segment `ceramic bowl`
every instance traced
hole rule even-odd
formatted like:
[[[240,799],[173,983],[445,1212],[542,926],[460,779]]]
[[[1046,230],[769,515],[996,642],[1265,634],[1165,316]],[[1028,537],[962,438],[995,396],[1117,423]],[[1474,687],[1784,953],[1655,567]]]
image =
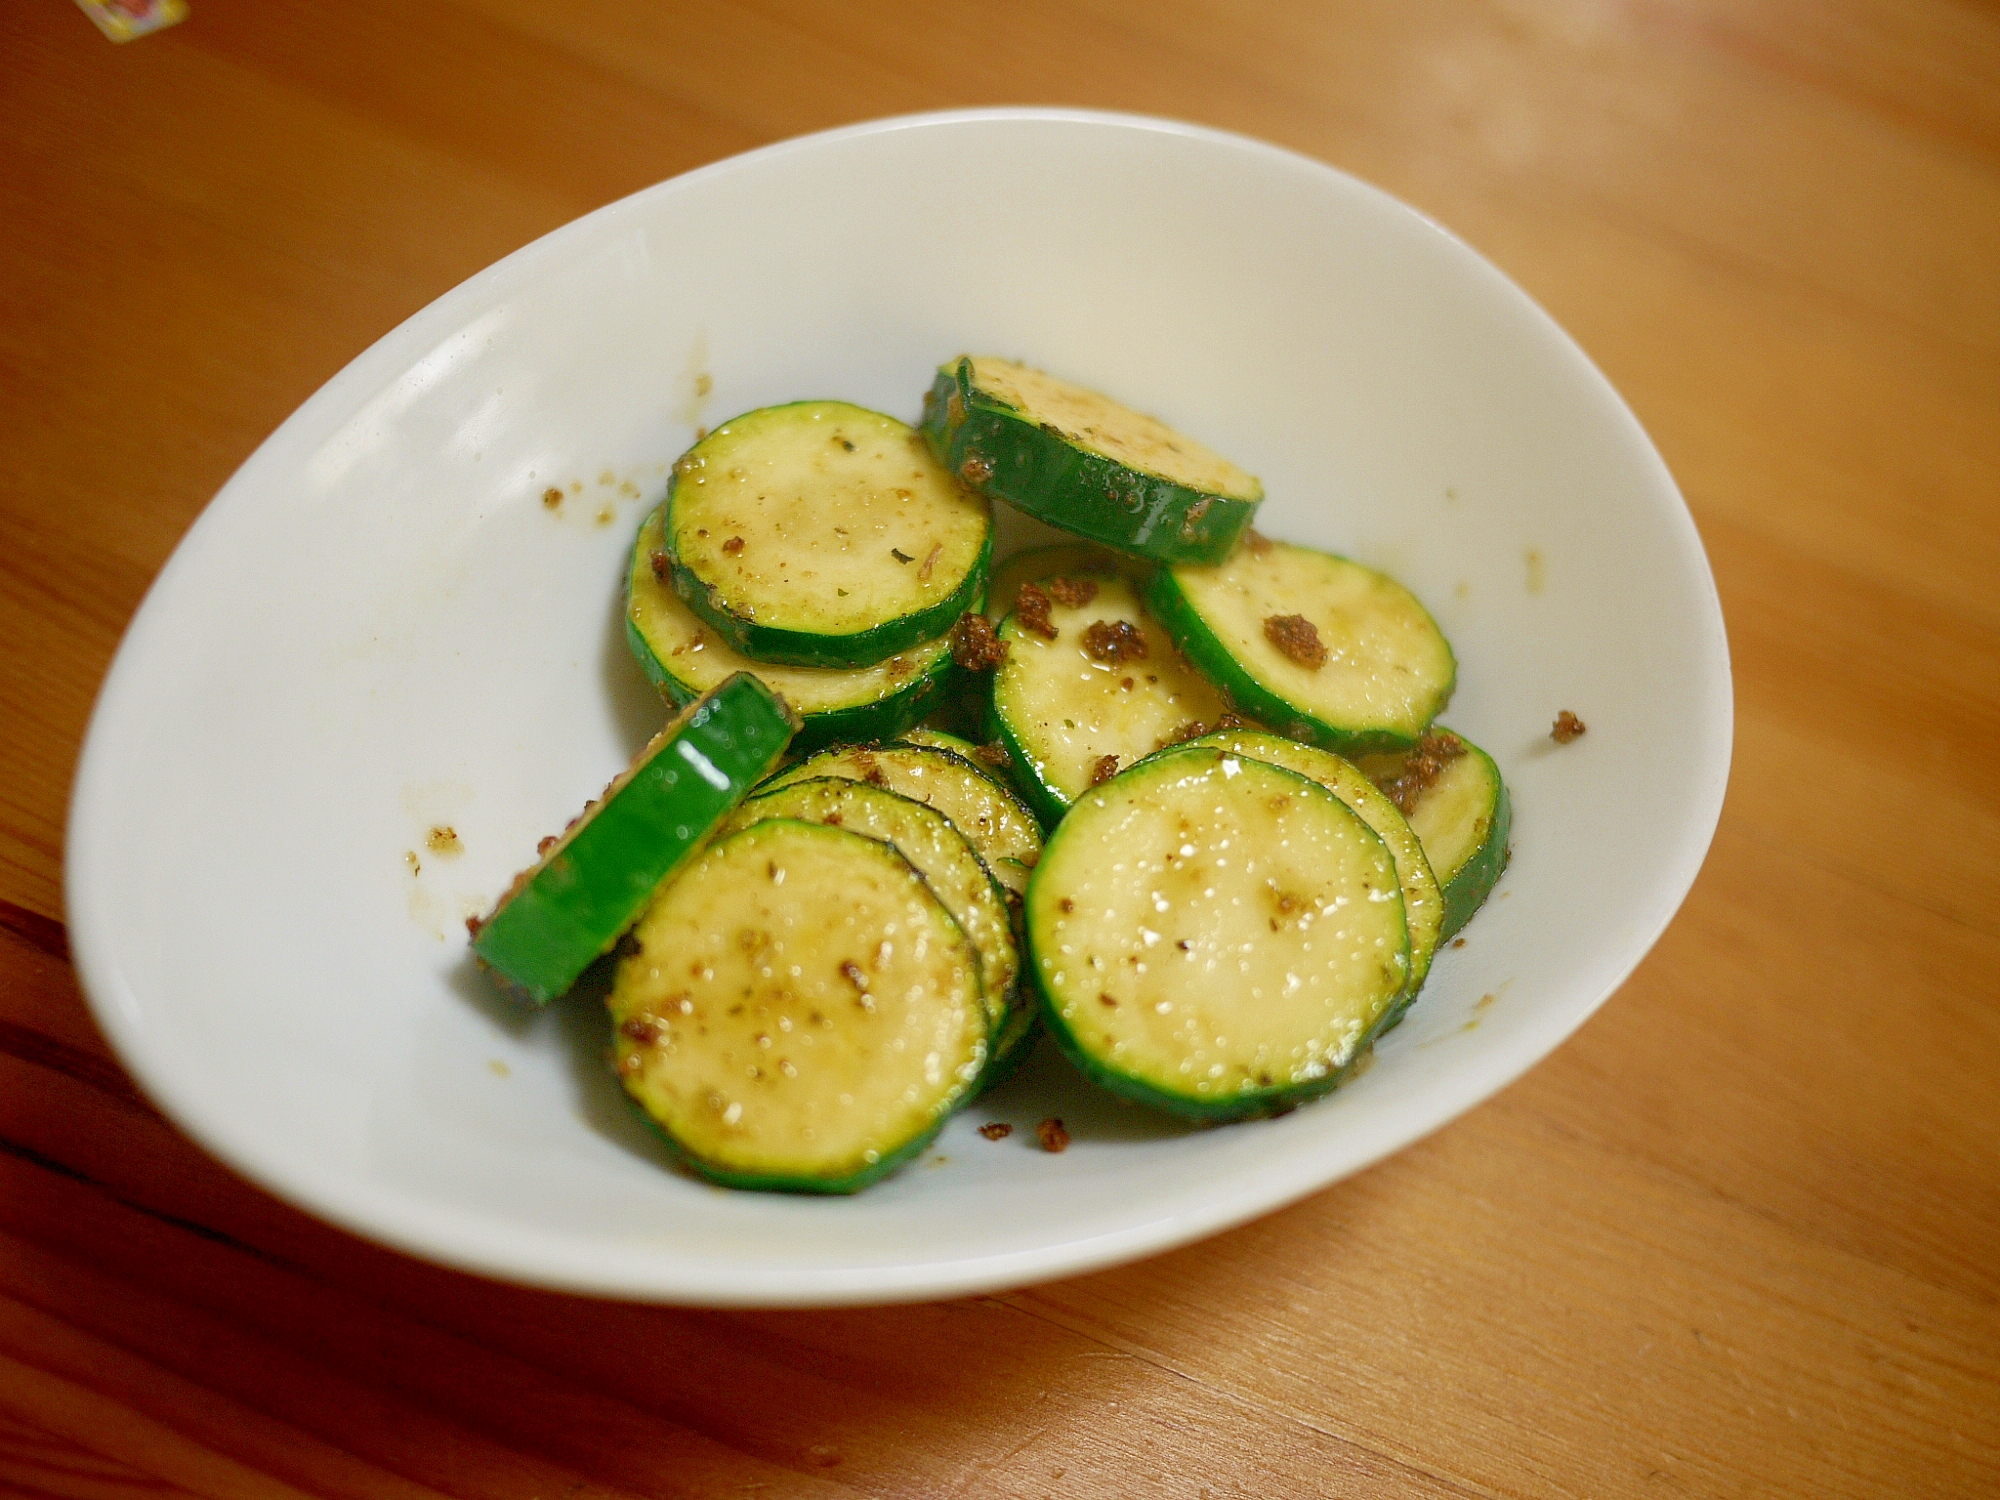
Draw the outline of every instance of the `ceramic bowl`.
[[[1064,111],[1003,110],[886,120],[780,144],[664,182],[549,234],[454,289],[360,355],[268,438],[215,498],[152,588],[103,687],[78,774],[67,850],[71,941],[96,1017],[141,1086],[195,1141],[272,1193],[363,1236],[481,1274],[623,1298],[745,1306],[883,1301],[987,1291],[1112,1264],[1213,1233],[1355,1173],[1478,1104],[1554,1049],[1621,983],[1668,923],[1699,868],[1721,806],[1732,732],[1726,639],[1709,568],[1677,488],[1633,415],[1577,346],[1511,282],[1447,232],[1369,185],[1279,148],[1181,123]],[[1167,418],[1263,478],[1261,529],[1383,566],[1431,606],[1461,662],[1448,722],[1495,754],[1515,798],[1512,867],[1368,1071],[1333,1095],[1279,1120],[1198,1131],[1099,1095],[1050,1053],[950,1125],[924,1158],[856,1198],[828,1200],[722,1191],[680,1173],[624,1106],[605,1068],[606,1021],[587,998],[531,1013],[496,995],[468,963],[464,928],[663,719],[622,640],[619,580],[633,534],[697,429],[766,403],[834,396],[913,419],[936,365],[967,350],[1021,358]],[[1062,1116],[1074,1143],[1060,1156],[1036,1149],[1034,1123]],[[1557,747],[1548,729],[1563,708],[1587,722],[1585,738]]]

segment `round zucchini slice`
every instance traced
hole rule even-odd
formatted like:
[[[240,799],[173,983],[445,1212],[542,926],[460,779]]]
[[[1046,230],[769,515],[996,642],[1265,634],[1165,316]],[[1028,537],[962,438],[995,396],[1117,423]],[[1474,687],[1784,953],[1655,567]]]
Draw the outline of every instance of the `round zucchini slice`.
[[[1358,766],[1331,752],[1258,730],[1222,730],[1191,742],[1282,767],[1315,781],[1339,798],[1381,838],[1395,863],[1410,941],[1411,971],[1409,981],[1383,1029],[1395,1024],[1422,988],[1443,933],[1445,911],[1441,888],[1421,841],[1398,807]]]
[[[1097,393],[1013,362],[985,356],[964,356],[942,367],[926,399],[923,432],[941,462],[974,490],[999,498],[1052,526],[1124,551],[1166,562],[1221,562],[1247,527],[1264,495],[1259,481],[1236,465],[1152,417],[1139,414]]]
[[[852,1192],[881,1177],[922,1149],[973,1088],[986,1060],[988,1031],[971,944],[919,874],[893,846],[835,827],[773,818],[719,840],[651,907],[634,932],[636,947],[620,964],[609,1001],[615,1032],[615,1066],[627,1092],[699,1174],[729,1186],[820,1193]]]
[[[1080,1069],[1113,1091],[1190,1117],[1221,1120],[1270,1113],[1324,1093],[1340,1082],[1375,1036],[1409,981],[1409,945],[1395,864],[1383,842],[1346,804],[1315,782],[1288,770],[1207,747],[1178,749],[1134,768],[1083,797],[1051,838],[1026,898],[1029,963],[1052,1032]]]
[[[892,738],[909,728],[949,695],[958,678],[947,637],[926,641],[869,666],[847,669],[778,666],[751,660],[732,647],[676,595],[662,576],[669,567],[664,547],[665,515],[661,507],[642,524],[628,570],[626,622],[628,645],[651,681],[677,703],[687,703],[737,671],[752,672],[789,703],[801,720],[793,752],[808,752],[828,744]]]
[[[1090,786],[1150,753],[1216,728],[1230,708],[1212,684],[1189,665],[1160,624],[1146,612],[1131,581],[1119,575],[1067,575],[1023,587],[1040,591],[1030,610],[1014,608],[998,631],[1009,652],[993,673],[990,690],[992,725],[1031,804],[1046,824],[1054,824]]]
[[[1403,812],[1422,843],[1442,888],[1443,916],[1440,940],[1451,938],[1468,922],[1497,884],[1508,862],[1512,802],[1496,765],[1486,752],[1451,730],[1433,729],[1409,753],[1365,758],[1359,765]]]
[[[1187,656],[1233,698],[1245,715],[1295,737],[1350,755],[1400,749],[1412,745],[1448,700],[1455,683],[1455,658],[1442,632],[1410,591],[1386,575],[1342,557],[1253,535],[1220,567],[1171,567],[1158,570],[1147,601]]]
[[[962,486],[935,461],[920,435],[896,419],[841,402],[812,401],[755,410],[717,427],[675,462],[666,500],[665,543],[671,585],[690,607],[736,649],[755,660],[805,667],[863,667],[943,636],[955,620],[981,600],[991,552],[991,505]]]
[[[776,817],[836,826],[893,844],[921,874],[971,942],[978,964],[989,1024],[996,1039],[1005,1027],[1011,1011],[1019,1006],[1019,957],[1005,895],[967,840],[945,816],[925,804],[865,782],[833,777],[799,780],[751,798],[739,806],[724,825],[725,833]]]
[[[472,949],[478,962],[507,986],[540,1004],[565,993],[590,963],[607,951],[688,857],[783,756],[797,723],[782,701],[753,676],[736,673],[678,715],[502,896],[494,911],[473,930]]]
[[[1004,887],[1018,892],[1025,889],[1025,872],[1032,869],[1043,847],[1040,830],[1033,816],[1012,793],[967,760],[945,749],[902,743],[882,745],[853,745],[828,748],[769,779],[759,793],[814,777],[842,777],[883,787],[937,809],[963,834]]]

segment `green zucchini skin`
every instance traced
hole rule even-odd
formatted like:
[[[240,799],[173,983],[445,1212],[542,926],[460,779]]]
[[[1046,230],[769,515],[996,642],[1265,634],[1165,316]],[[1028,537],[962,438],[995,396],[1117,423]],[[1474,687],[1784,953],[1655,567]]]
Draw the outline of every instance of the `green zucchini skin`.
[[[882,1178],[923,1150],[976,1088],[988,1055],[988,1029],[969,941],[936,895],[895,846],[840,828],[779,817],[756,822],[715,841],[640,921],[607,1000],[614,1026],[614,1067],[626,1091],[687,1167],[709,1180],[731,1187],[813,1194],[850,1194]]]
[[[1036,988],[1045,1025],[1075,1067],[1113,1093],[1192,1120],[1222,1122],[1279,1113],[1332,1090],[1351,1075],[1387,1023],[1409,978],[1409,948],[1393,858],[1378,835],[1331,791],[1296,772],[1204,746],[1186,746],[1148,758],[1084,797],[1052,836],[1026,897],[1027,972]],[[1215,850],[1198,847],[1192,873],[1227,888],[1227,906],[1205,907],[1173,882],[1177,872],[1165,863],[1146,869],[1143,826],[1129,832],[1119,821],[1159,784],[1172,785],[1176,778],[1200,792],[1192,807],[1214,807],[1247,830],[1258,807],[1299,804],[1291,828],[1316,831],[1322,852],[1338,848],[1367,882],[1367,897],[1343,891],[1373,935],[1377,956],[1353,998],[1359,1009],[1345,1035],[1286,1078],[1263,1074],[1234,1083],[1209,1094],[1169,1087],[1147,1073],[1142,1056],[1149,1039],[1140,1033],[1140,1063],[1115,1064],[1102,1036],[1093,1041],[1069,1017],[1097,1015],[1089,991],[1107,983],[1127,993],[1094,997],[1134,1006],[1140,1015],[1155,997],[1199,1008],[1218,986],[1200,979],[1151,981],[1089,951],[1091,912],[1075,913],[1093,892],[1072,883],[1076,861],[1096,879],[1106,862],[1089,844],[1108,836],[1097,824],[1109,821],[1140,882],[1158,881],[1153,910],[1164,910],[1160,933],[1140,934],[1148,961],[1172,967],[1177,943],[1154,942],[1183,929],[1209,954],[1261,951],[1266,943],[1247,868],[1241,877],[1215,878],[1222,865],[1202,866]],[[1331,862],[1316,855],[1296,857],[1285,873],[1308,886]],[[1279,841],[1246,835],[1245,844],[1270,855]],[[1276,906],[1276,911],[1313,909],[1322,917],[1340,907],[1309,902],[1299,907]],[[1189,1014],[1187,1025],[1235,1024]],[[1073,918],[1082,927],[1072,944],[1064,924]],[[1260,1013],[1247,1010],[1235,1018],[1258,1025]],[[1285,968],[1313,972],[1288,954]],[[1067,845],[1080,841],[1084,847],[1073,859]],[[1220,900],[1212,889],[1201,892],[1209,903]],[[1337,995],[1329,1008],[1348,1003]]]
[[[1241,713],[1286,735],[1351,757],[1402,750],[1412,746],[1449,700],[1456,683],[1456,663],[1447,640],[1412,593],[1387,575],[1335,555],[1280,542],[1261,543],[1266,552],[1317,559],[1355,577],[1364,577],[1402,609],[1431,659],[1421,664],[1426,671],[1406,701],[1391,708],[1336,714],[1316,692],[1293,685],[1281,688],[1273,683],[1287,668],[1256,658],[1278,655],[1258,641],[1231,642],[1192,596],[1192,590],[1211,586],[1223,571],[1161,567],[1146,590],[1146,603],[1189,660],[1235,703]],[[1252,548],[1244,547],[1227,564],[1233,574],[1256,567]],[[1322,608],[1322,618],[1338,613]]]
[[[591,962],[607,951],[718,825],[784,755],[797,722],[783,702],[755,677],[737,673],[666,725],[634,762],[536,864],[523,873],[472,937],[476,960],[509,989],[540,1005],[566,993]]]
[[[664,507],[655,510],[640,527],[627,571],[625,621],[627,643],[647,678],[677,706],[692,702],[721,679],[738,670],[756,675],[791,705],[801,724],[790,748],[794,755],[811,753],[827,745],[894,739],[940,706],[961,696],[966,675],[954,663],[947,638],[924,642],[881,663],[862,668],[824,669],[776,666],[751,660],[715,635],[654,572],[651,558],[664,549]],[[899,677],[897,668],[907,661],[908,673]]]
[[[1126,465],[1080,445],[978,387],[969,356],[943,366],[926,396],[922,431],[939,461],[972,489],[1006,502],[1054,527],[1122,551],[1165,562],[1221,562],[1251,522],[1263,497],[1239,498],[1204,492]]]
[[[731,646],[756,661],[801,667],[848,668],[869,665],[944,635],[959,616],[982,600],[992,554],[991,508],[935,466],[921,439],[897,419],[839,402],[809,401],[747,412],[707,434],[674,464],[665,505],[666,552],[672,589]],[[824,534],[818,511],[838,509],[854,521],[872,509],[889,517],[877,525],[888,534],[859,542],[881,555],[868,566],[906,593],[931,536],[941,531],[950,543],[952,569],[924,603],[894,611],[859,604],[837,607],[824,588],[806,592],[812,603],[785,601],[778,590],[804,588],[754,571],[771,554],[830,568],[848,543]],[[779,495],[752,494],[746,464],[799,439],[797,429],[849,424],[878,463],[857,475],[845,474],[828,445],[822,457],[837,473],[773,482]],[[879,436],[896,463],[916,464],[900,491],[916,487],[925,510],[914,520],[889,515],[879,494],[889,491],[888,463],[871,445]],[[787,517],[797,535],[780,535],[759,506]],[[834,507],[834,497],[867,490],[870,505]],[[714,531],[736,531],[734,557]],[[892,548],[889,536],[903,536],[915,553]],[[965,539],[977,528],[978,542],[966,557]],[[703,494],[712,477],[718,493]],[[854,596],[869,592],[857,581]]]
[[[1444,913],[1440,942],[1452,938],[1467,924],[1496,887],[1509,861],[1512,814],[1511,796],[1492,756],[1455,731],[1434,728],[1431,732],[1456,744],[1460,754],[1437,785],[1419,794],[1407,809],[1407,819],[1426,847],[1442,889]],[[1365,757],[1360,768],[1388,793],[1401,774],[1407,757],[1400,755]]]

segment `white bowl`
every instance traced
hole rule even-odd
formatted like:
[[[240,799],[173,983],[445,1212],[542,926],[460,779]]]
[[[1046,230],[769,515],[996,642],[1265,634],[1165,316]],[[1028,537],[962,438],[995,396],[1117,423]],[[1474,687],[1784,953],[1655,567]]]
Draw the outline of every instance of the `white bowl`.
[[[706,1304],[821,1304],[951,1296],[1097,1268],[1214,1232],[1329,1184],[1428,1133],[1513,1080],[1575,1029],[1628,974],[1671,918],[1703,859],[1724,795],[1732,722],[1726,639],[1706,558],[1676,487],[1629,410],[1563,332],[1472,250],[1376,189],[1281,149],[1183,124],[1067,111],[999,110],[884,121],[781,144],[658,185],[550,234],[453,290],[370,348],[295,413],[230,480],[170,560],[131,627],[100,698],[78,774],[67,849],[71,941],[98,1020],[142,1086],[196,1141],[272,1193],[362,1235],[478,1273],[591,1293]],[[1449,722],[1495,753],[1516,799],[1512,868],[1368,1072],[1334,1095],[1280,1120],[1197,1132],[1095,1094],[1051,1055],[951,1124],[927,1157],[852,1200],[725,1192],[670,1169],[604,1072],[605,1021],[588,1002],[531,1014],[492,994],[468,965],[462,925],[622,765],[663,715],[625,652],[617,597],[627,545],[696,427],[766,403],[833,395],[914,419],[935,365],[964,350],[1020,357],[1166,417],[1264,478],[1263,530],[1367,559],[1404,579],[1435,611],[1462,663]],[[1067,1154],[1036,1150],[1032,1125],[1052,1113],[1069,1122]],[[1557,748],[1547,730],[1561,708],[1587,721],[1587,737]],[[453,827],[464,852],[432,853],[427,830]],[[994,1117],[1018,1127],[998,1143],[975,1130]]]

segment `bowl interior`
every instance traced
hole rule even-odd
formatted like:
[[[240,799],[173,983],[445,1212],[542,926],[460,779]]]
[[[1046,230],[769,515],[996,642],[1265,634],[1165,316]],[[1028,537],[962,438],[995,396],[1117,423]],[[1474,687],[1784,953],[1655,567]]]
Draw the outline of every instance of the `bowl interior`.
[[[69,845],[72,937],[97,1016],[145,1088],[205,1146],[279,1195],[369,1236],[485,1273],[602,1293],[729,1304],[873,1300],[974,1291],[1085,1268],[1185,1240],[1295,1197],[1398,1148],[1504,1085],[1569,1034],[1630,970],[1670,918],[1697,870],[1719,811],[1731,729],[1726,642],[1704,555],[1673,483],[1626,407],[1559,329],[1490,266],[1424,219],[1362,183],[1280,150],[1186,126],[1105,116],[1012,110],[885,122],[784,144],[662,184],[553,233],[458,288],[361,355],[257,450],[187,537],[137,617],[103,692],[80,770]],[[602,1009],[582,999],[531,1015],[492,994],[467,963],[462,927],[653,731],[664,713],[625,654],[618,587],[630,538],[695,429],[768,402],[834,395],[914,420],[934,366],[964,351],[1011,355],[1096,387],[1178,424],[1263,477],[1262,529],[1386,567],[1430,605],[1461,660],[1449,722],[1496,755],[1516,799],[1512,869],[1368,1072],[1333,1096],[1275,1122],[1196,1132],[1097,1095],[1049,1055],[951,1125],[922,1161],[851,1201],[722,1192],[669,1169],[605,1073]],[[1060,1157],[1035,1150],[1033,1124],[1061,1114],[1075,1143]],[[1585,739],[1558,749],[1547,728],[1565,707],[1589,723]],[[975,1132],[989,1118],[1017,1125],[1001,1143]]]

